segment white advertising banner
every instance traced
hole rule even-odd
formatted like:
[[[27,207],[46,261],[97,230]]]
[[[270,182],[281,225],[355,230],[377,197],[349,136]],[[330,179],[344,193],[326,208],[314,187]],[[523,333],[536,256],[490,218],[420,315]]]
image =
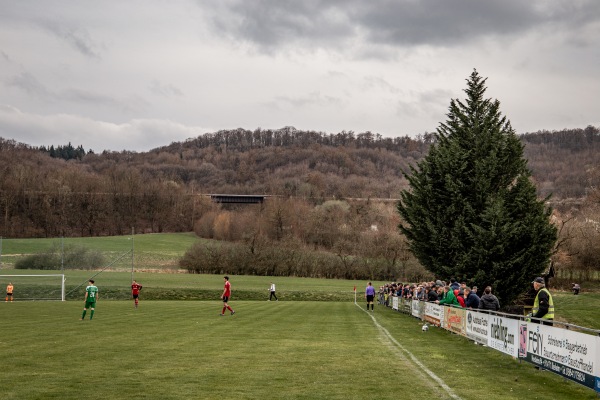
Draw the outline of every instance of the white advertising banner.
[[[412,316],[419,318],[421,318],[421,308],[420,304],[421,302],[417,300],[413,300],[412,303],[412,308],[411,312]]]
[[[542,368],[549,370],[590,388],[600,391],[598,375],[600,371],[598,364],[597,354],[599,337],[597,336],[541,324],[521,322],[519,328],[520,341],[519,356],[532,363]]]
[[[479,344],[488,345],[489,327],[489,314],[485,313],[482,313],[470,310],[467,310],[466,313],[466,326],[465,324],[466,335],[469,339],[473,340]]]
[[[392,309],[398,311],[399,298],[397,296],[393,296],[392,299]]]
[[[402,298],[402,300],[400,304],[400,311],[407,314],[411,314],[412,310],[412,300],[410,299]]]
[[[490,315],[489,318],[488,341],[488,346],[509,355],[516,357],[518,356],[518,345],[517,341],[519,337],[519,320],[511,319],[494,315]]]
[[[444,307],[434,303],[425,303],[424,313],[424,320],[429,323],[437,326],[441,326],[444,316]]]

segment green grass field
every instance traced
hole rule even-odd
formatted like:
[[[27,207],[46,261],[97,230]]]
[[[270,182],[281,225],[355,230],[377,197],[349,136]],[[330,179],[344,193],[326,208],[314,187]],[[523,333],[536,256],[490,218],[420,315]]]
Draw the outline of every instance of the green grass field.
[[[5,367],[0,377],[0,399],[125,399],[129,398],[192,399],[252,399],[267,398],[290,399],[396,399],[407,394],[422,397],[476,399],[596,399],[596,393],[547,372],[542,372],[488,348],[477,346],[463,338],[440,329],[421,332],[421,322],[377,305],[373,317],[352,302],[266,301],[231,301],[237,315],[220,317],[220,301],[141,301],[140,308],[134,310],[132,301],[104,301],[100,298],[93,320],[80,321],[82,301],[0,303],[0,316],[4,328],[0,341]],[[411,355],[420,360],[425,370],[414,362]],[[438,377],[440,382],[434,381],[429,373]]]
[[[14,303],[0,302],[0,352],[6,364],[0,378],[0,399],[261,399],[387,399],[431,397],[437,399],[597,399],[593,391],[490,349],[475,345],[467,339],[436,328],[421,332],[422,322],[378,305],[370,314],[354,303],[353,286],[361,293],[367,282],[266,276],[232,276],[234,316],[220,317],[221,305],[219,298],[223,283],[222,275],[198,275],[148,272],[157,269],[174,273],[177,260],[197,238],[190,234],[168,235],[135,235],[136,258],[142,253],[153,267],[146,270],[136,260],[134,276],[143,286],[140,308],[134,310],[129,291],[131,275],[126,262],[121,270],[108,269],[95,277],[101,296],[93,320],[80,321],[86,280],[99,271],[65,271],[69,302],[19,301],[26,284],[16,278]],[[600,294],[590,293],[574,296],[567,293],[554,293],[558,319],[598,329],[600,324],[594,317],[600,305]],[[56,273],[52,271],[11,270],[5,259],[31,253],[48,244],[30,240],[3,242],[1,274]],[[122,255],[131,246],[126,237],[84,239],[103,252]],[[267,302],[270,281],[277,283],[279,302]],[[0,277],[0,287],[4,288],[7,279]]]
[[[193,233],[166,233],[164,234],[143,234],[133,235],[133,243],[130,236],[93,237],[75,238],[23,239],[2,239],[1,255],[2,268],[12,268],[17,259],[26,255],[39,253],[54,247],[59,248],[71,246],[77,246],[99,251],[103,253],[111,269],[131,269],[131,252],[133,247],[134,259],[134,268],[139,271],[148,270],[165,269],[177,270],[179,260],[188,249],[195,243],[202,240]]]

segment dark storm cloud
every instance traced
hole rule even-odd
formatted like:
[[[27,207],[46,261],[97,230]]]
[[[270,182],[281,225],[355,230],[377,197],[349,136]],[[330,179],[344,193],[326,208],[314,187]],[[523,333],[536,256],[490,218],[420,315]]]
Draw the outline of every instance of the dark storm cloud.
[[[238,0],[219,2],[215,2],[208,0],[198,0],[206,12],[213,12],[210,17],[213,27],[218,34],[223,34],[235,40],[248,41],[254,43],[265,50],[277,47],[283,43],[297,42],[302,41],[311,42],[317,45],[329,46],[337,41],[353,37],[357,33],[353,30],[358,27],[350,24],[348,13],[338,5],[343,4],[336,1],[290,1],[286,0],[276,1],[267,0],[249,1]]]
[[[218,33],[239,41],[249,42],[266,51],[271,51],[280,46],[292,46],[304,43],[316,47],[337,47],[343,52],[343,46],[362,41],[373,44],[396,46],[407,46],[428,44],[438,46],[453,46],[487,37],[510,35],[515,36],[529,31],[560,24],[575,30],[600,19],[600,2],[595,0],[577,2],[504,0],[489,1],[471,0],[387,0],[371,1],[357,0],[339,1],[317,0],[302,1],[292,0],[265,0],[253,1],[235,0],[219,2],[216,10],[213,6],[217,2],[198,0],[206,10],[210,8],[213,27]]]

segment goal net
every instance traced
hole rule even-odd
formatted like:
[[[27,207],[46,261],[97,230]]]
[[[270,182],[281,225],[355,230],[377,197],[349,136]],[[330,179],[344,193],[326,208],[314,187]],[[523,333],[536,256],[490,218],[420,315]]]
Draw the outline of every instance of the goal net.
[[[6,289],[10,282],[13,287],[13,297],[14,301],[31,301],[52,300],[65,301],[65,279],[64,274],[37,274],[35,275],[0,275],[0,289],[2,292],[2,299],[6,294]]]

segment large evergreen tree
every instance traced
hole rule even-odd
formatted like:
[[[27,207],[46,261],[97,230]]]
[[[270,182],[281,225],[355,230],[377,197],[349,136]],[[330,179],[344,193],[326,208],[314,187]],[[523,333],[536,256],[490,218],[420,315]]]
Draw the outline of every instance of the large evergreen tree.
[[[406,174],[411,190],[403,191],[397,209],[403,220],[399,228],[407,237],[411,249],[422,264],[439,278],[455,277],[481,288],[490,285],[503,304],[507,304],[529,287],[533,277],[541,273],[548,265],[552,249],[557,237],[556,228],[550,222],[551,209],[545,206],[545,202],[538,199],[523,153],[523,146],[509,122],[499,111],[500,101],[484,98],[486,81],[475,70],[467,80],[466,102],[451,99],[447,123],[441,123],[436,134],[436,141],[427,156]]]

